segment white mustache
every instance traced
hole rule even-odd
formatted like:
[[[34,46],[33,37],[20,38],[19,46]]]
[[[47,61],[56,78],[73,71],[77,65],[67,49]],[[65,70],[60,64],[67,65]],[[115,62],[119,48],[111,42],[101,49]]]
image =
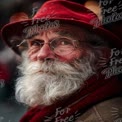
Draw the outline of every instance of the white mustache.
[[[21,72],[23,75],[27,74],[25,75],[29,74],[27,75],[38,73],[38,72],[43,73],[47,73],[58,74],[59,72],[63,74],[66,73],[71,73],[72,71],[76,71],[77,73],[77,69],[69,64],[64,62],[61,62],[57,60],[50,60],[40,61],[32,62],[27,59],[25,60],[24,61],[20,66],[17,67],[23,72]],[[26,65],[28,66],[24,67],[26,63]],[[27,65],[28,64],[30,65]]]

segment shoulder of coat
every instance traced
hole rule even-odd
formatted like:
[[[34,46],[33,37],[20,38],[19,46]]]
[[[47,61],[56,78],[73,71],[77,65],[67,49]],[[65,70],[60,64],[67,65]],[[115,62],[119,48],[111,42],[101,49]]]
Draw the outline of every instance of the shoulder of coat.
[[[93,106],[83,114],[80,116],[76,122],[122,122],[122,97],[118,97],[114,98],[111,99],[107,100],[106,100]]]

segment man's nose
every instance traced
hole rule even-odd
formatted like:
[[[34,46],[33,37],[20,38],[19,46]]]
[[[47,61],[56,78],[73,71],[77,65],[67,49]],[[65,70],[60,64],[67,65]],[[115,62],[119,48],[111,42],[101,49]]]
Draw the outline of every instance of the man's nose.
[[[39,51],[37,55],[37,59],[40,60],[44,60],[48,58],[49,59],[54,59],[55,57],[54,52],[51,50],[49,45],[48,44],[44,44],[43,46]]]

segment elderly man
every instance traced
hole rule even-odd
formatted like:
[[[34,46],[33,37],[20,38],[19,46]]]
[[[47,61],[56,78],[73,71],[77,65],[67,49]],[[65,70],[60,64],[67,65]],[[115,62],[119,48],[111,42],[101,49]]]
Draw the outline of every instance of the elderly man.
[[[18,54],[22,56],[22,63],[18,67],[20,71],[21,75],[17,80],[16,89],[16,99],[20,102],[25,104],[30,107],[28,111],[19,122],[75,122],[73,121],[80,122],[108,122],[117,121],[122,118],[121,111],[121,106],[122,98],[121,100],[122,82],[115,76],[122,72],[113,71],[113,67],[120,70],[121,62],[120,53],[117,55],[115,51],[121,52],[121,41],[114,35],[101,27],[99,27],[100,23],[96,15],[89,10],[83,6],[77,3],[66,0],[51,0],[44,3],[44,4],[32,19],[28,19],[20,21],[16,21],[5,26],[2,30],[2,36],[6,43]]]

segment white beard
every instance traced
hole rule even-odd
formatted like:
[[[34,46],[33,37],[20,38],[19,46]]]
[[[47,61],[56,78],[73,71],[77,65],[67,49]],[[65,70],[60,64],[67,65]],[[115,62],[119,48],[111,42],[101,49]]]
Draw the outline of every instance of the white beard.
[[[29,59],[23,56],[24,58],[23,57],[24,60],[22,64],[18,67],[20,71],[22,76],[21,76],[17,79],[16,90],[16,97],[17,101],[21,102],[32,107],[38,105],[50,105],[54,103],[56,101],[60,99],[63,99],[63,97],[67,96],[73,93],[80,88],[81,88],[84,83],[84,81],[88,79],[89,77],[95,73],[89,62],[89,58],[85,58],[79,61],[76,61],[76,60],[71,64],[66,63],[58,61],[47,61],[43,62],[39,61],[34,62],[30,62]]]

